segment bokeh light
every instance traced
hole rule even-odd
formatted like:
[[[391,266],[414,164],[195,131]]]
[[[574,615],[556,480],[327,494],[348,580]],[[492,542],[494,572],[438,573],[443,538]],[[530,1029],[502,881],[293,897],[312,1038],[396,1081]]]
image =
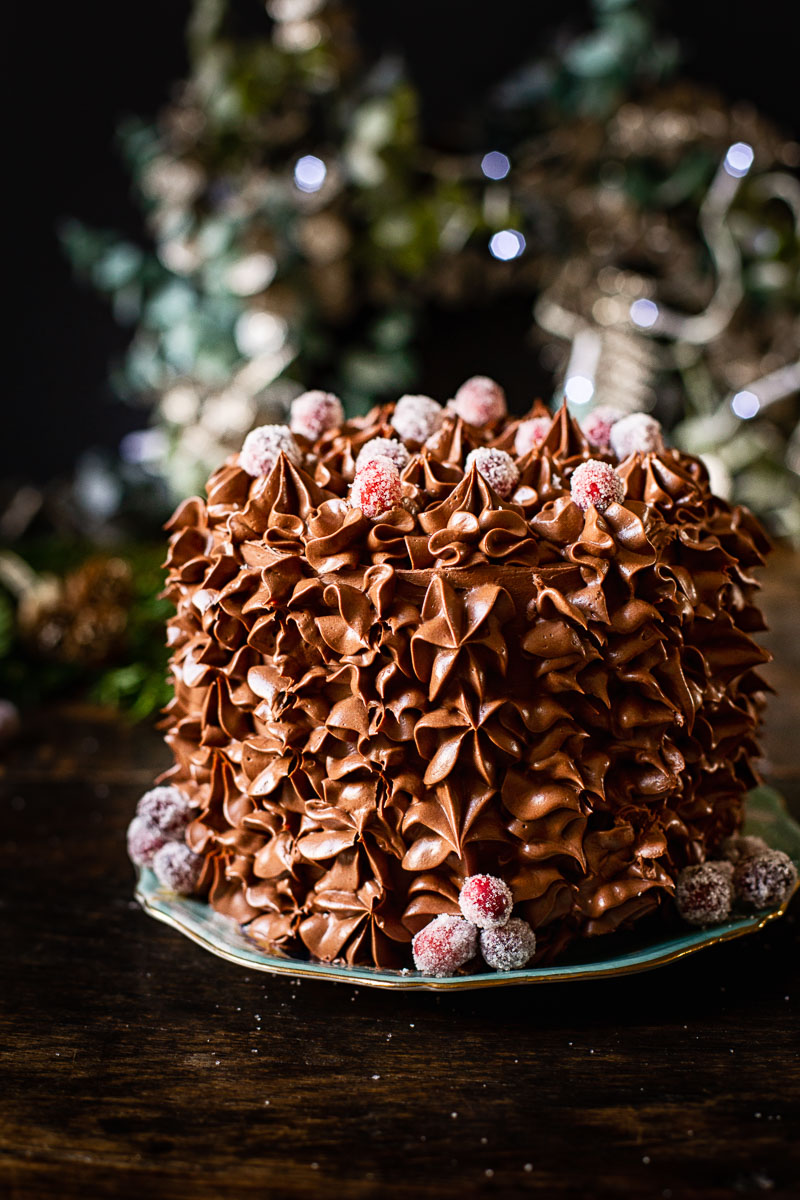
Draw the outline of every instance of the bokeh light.
[[[297,162],[294,169],[294,178],[297,189],[307,193],[317,192],[323,185],[327,174],[327,168],[324,162],[314,155],[308,155],[300,158]]]
[[[488,178],[495,181],[505,178],[509,173],[511,164],[509,158],[503,153],[499,151],[491,151],[484,155],[481,164],[481,169],[484,175]]]
[[[567,399],[570,403],[581,405],[589,402],[593,397],[595,388],[593,383],[589,378],[579,375],[573,375],[566,380],[564,387],[564,392]]]
[[[524,236],[516,230],[507,229],[498,232],[493,235],[489,243],[489,251],[496,259],[507,261],[517,258],[524,252],[526,244]]]
[[[731,408],[735,415],[741,419],[745,420],[750,419],[756,416],[760,408],[760,401],[758,397],[754,392],[747,390],[743,390],[736,393],[731,400]]]

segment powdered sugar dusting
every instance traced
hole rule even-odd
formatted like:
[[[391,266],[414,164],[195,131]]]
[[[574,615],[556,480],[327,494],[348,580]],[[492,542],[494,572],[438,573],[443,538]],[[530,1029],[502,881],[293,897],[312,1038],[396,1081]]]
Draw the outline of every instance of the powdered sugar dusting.
[[[468,454],[464,468],[468,472],[474,465],[485,480],[501,498],[507,498],[514,490],[519,480],[519,472],[510,454],[500,449],[489,447],[479,447]]]

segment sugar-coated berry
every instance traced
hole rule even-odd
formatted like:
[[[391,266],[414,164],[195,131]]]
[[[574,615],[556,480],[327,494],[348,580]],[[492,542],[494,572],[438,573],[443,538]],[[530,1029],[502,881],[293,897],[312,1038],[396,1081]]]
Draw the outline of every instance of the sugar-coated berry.
[[[411,460],[410,452],[402,442],[396,439],[381,437],[375,437],[361,447],[355,462],[355,472],[361,470],[366,463],[379,456],[389,457],[401,473]]]
[[[130,823],[127,830],[127,843],[128,855],[134,864],[141,867],[151,866],[155,855],[168,842],[165,834],[155,825],[145,817],[136,815]]]
[[[661,424],[646,413],[636,412],[623,417],[612,425],[610,433],[610,445],[615,455],[621,460],[636,452],[649,453],[660,453],[664,448]]]
[[[250,475],[256,477],[269,474],[282,452],[296,465],[300,465],[302,457],[298,444],[288,426],[275,424],[261,426],[251,431],[246,437],[239,456],[240,465]]]
[[[731,863],[736,863],[742,858],[768,851],[769,846],[762,838],[755,835],[748,835],[738,834],[730,836],[723,841],[721,851],[725,858]]]
[[[473,376],[461,385],[447,406],[454,411],[467,423],[479,427],[501,420],[507,415],[507,406],[505,393],[502,387],[493,380],[484,376]]]
[[[591,459],[580,464],[574,471],[571,481],[571,490],[572,498],[585,512],[592,504],[601,513],[613,502],[621,502],[624,496],[624,486],[621,478],[613,467],[603,461]]]
[[[137,816],[144,818],[159,829],[168,840],[182,839],[193,814],[194,810],[179,789],[173,786],[159,786],[150,790],[142,796],[137,805]]]
[[[443,914],[434,919],[412,939],[412,951],[416,967],[423,974],[439,977],[451,976],[477,953],[477,927],[459,916]]]
[[[468,454],[464,468],[468,473],[474,464],[479,473],[501,498],[507,498],[515,489],[519,480],[519,472],[511,455],[500,449],[489,447],[479,447]]]
[[[397,402],[391,418],[391,424],[401,439],[417,443],[424,443],[440,426],[444,418],[444,412],[441,406],[432,398],[422,395],[404,395]]]
[[[584,416],[580,421],[581,430],[588,441],[594,448],[605,450],[610,448],[610,434],[612,426],[626,415],[622,410],[610,405],[599,405]]]
[[[547,436],[552,425],[552,418],[543,416],[530,418],[521,422],[515,434],[514,449],[517,456],[521,457],[542,444]]]
[[[677,883],[675,900],[678,912],[687,923],[700,926],[719,924],[730,915],[734,894],[730,871],[725,869],[726,864],[707,862],[700,865],[686,867],[680,872]]]
[[[514,970],[524,967],[534,955],[536,948],[536,939],[534,931],[528,923],[520,918],[511,917],[506,924],[500,927],[481,930],[480,938],[480,948],[485,961],[489,966],[498,971]]]
[[[152,868],[160,884],[180,895],[188,896],[195,893],[203,865],[203,858],[192,851],[184,842],[167,842],[156,853],[152,862]]]
[[[343,423],[345,414],[342,403],[336,395],[318,390],[313,390],[304,393],[293,400],[290,409],[290,427],[292,432],[303,436],[312,441],[321,437],[324,432]]]
[[[464,917],[481,929],[488,929],[503,926],[509,921],[513,907],[513,896],[507,884],[500,878],[486,874],[477,874],[467,878],[462,886],[459,896],[459,906]]]
[[[386,456],[379,455],[367,462],[356,474],[350,490],[349,500],[352,507],[359,508],[368,519],[373,520],[399,504],[401,500],[402,488],[399,472],[394,462]]]
[[[740,859],[734,868],[733,883],[737,899],[747,906],[757,910],[762,910],[779,906],[790,896],[797,882],[797,870],[791,858],[780,850],[769,849]]]

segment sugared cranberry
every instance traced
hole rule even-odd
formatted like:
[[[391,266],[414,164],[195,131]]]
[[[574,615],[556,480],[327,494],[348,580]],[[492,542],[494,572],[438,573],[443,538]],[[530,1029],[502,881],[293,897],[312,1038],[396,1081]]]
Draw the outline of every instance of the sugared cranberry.
[[[444,914],[435,918],[413,938],[412,949],[415,965],[421,973],[438,977],[451,976],[477,953],[477,928],[459,916]]]
[[[624,488],[622,480],[613,467],[603,461],[591,459],[580,464],[574,471],[571,481],[571,492],[573,500],[585,511],[592,505],[601,513],[613,502],[620,502],[624,496]]]
[[[543,443],[552,425],[551,417],[541,417],[534,417],[521,422],[516,431],[514,445],[515,453],[519,458]]]
[[[534,931],[528,923],[519,918],[512,917],[503,927],[484,929],[480,935],[480,948],[486,963],[496,971],[506,971],[518,969],[525,966],[534,955],[536,948],[536,939]]]
[[[356,474],[350,490],[350,503],[352,507],[359,508],[368,519],[373,520],[400,503],[402,491],[400,476],[395,463],[388,457],[379,455],[366,463]]]
[[[389,457],[401,473],[411,460],[410,452],[402,442],[396,439],[380,437],[375,437],[362,446],[356,459],[355,468],[356,473],[362,469],[366,463],[379,456]]]
[[[768,850],[770,846],[760,837],[753,835],[736,834],[730,836],[723,841],[721,851],[725,858],[731,863],[736,863],[742,858],[758,854]]]
[[[193,815],[193,808],[179,790],[172,786],[159,786],[150,790],[142,796],[137,805],[137,816],[144,818],[154,825],[170,840],[182,839],[186,828]]]
[[[484,376],[473,376],[461,385],[447,406],[459,415],[466,423],[479,427],[499,421],[507,415],[507,406],[505,392],[494,380]]]
[[[203,864],[203,858],[193,853],[188,846],[181,842],[168,842],[156,852],[152,862],[152,868],[162,886],[181,895],[187,896],[193,894],[198,884]]]
[[[128,855],[134,864],[141,867],[148,867],[152,865],[154,856],[167,842],[165,834],[155,825],[144,817],[136,815],[130,823],[127,830],[127,843]]]
[[[317,440],[324,432],[344,423],[344,410],[340,399],[335,395],[318,390],[313,390],[302,394],[292,401],[290,409],[290,427],[292,432],[303,436],[312,441]]]
[[[757,910],[762,910],[780,906],[791,894],[797,882],[797,870],[791,858],[780,850],[769,849],[740,859],[734,868],[733,883],[737,899],[747,906]]]
[[[681,916],[687,923],[700,926],[718,924],[729,916],[733,901],[733,887],[729,870],[725,869],[726,864],[707,862],[700,865],[686,867],[679,874],[676,890],[676,905]]]
[[[519,472],[510,454],[500,449],[488,447],[479,447],[468,454],[464,468],[468,472],[474,464],[479,473],[501,498],[507,498],[514,490],[519,480]]]
[[[269,474],[282,452],[296,465],[301,464],[302,458],[300,450],[289,427],[285,425],[265,425],[252,430],[245,439],[239,457],[240,466],[249,474],[255,477]]]
[[[599,405],[584,416],[580,423],[581,429],[590,444],[597,449],[607,450],[611,446],[610,435],[612,426],[626,415],[623,411],[611,405]]]
[[[444,417],[443,409],[434,399],[423,395],[405,395],[398,400],[391,418],[391,424],[401,439],[417,443],[422,443],[439,428]]]
[[[646,413],[636,412],[623,417],[612,425],[610,433],[610,445],[617,458],[621,460],[636,452],[649,453],[660,453],[664,448],[661,424]]]
[[[500,878],[485,874],[478,874],[466,878],[459,895],[459,904],[462,914],[466,919],[482,929],[496,928],[506,924],[510,918],[513,906],[512,894],[506,883]]]

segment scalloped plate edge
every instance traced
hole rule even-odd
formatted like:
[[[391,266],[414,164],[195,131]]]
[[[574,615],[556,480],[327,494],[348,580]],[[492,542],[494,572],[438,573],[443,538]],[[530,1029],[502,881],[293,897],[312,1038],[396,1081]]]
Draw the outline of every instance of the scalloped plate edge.
[[[265,954],[246,938],[235,921],[214,912],[206,903],[177,896],[160,887],[151,871],[140,871],[134,897],[148,915],[166,924],[216,956],[248,969],[300,978],[311,978],[386,989],[446,991],[573,981],[615,977],[645,971],[674,962],[707,947],[756,932],[784,914],[791,900],[791,896],[777,909],[737,919],[713,929],[691,931],[608,959],[567,965],[437,978],[421,975],[414,971],[390,971],[367,967],[351,967]],[[788,852],[797,865],[800,861],[800,826],[788,814],[782,797],[774,789],[762,786],[749,793],[746,830],[756,833],[770,832],[769,843]]]

